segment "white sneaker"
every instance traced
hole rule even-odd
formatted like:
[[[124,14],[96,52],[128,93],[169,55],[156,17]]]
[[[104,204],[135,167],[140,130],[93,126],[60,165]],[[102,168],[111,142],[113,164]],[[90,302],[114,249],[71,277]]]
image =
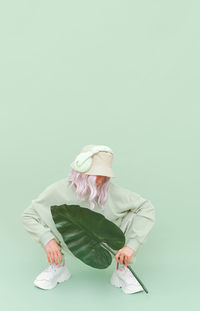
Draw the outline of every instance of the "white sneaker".
[[[48,265],[50,266],[47,268],[37,276],[33,283],[36,286],[43,289],[50,289],[54,288],[57,284],[69,279],[71,276],[71,274],[67,267],[64,258],[64,262],[63,265],[56,265],[54,262]]]
[[[140,291],[144,291],[143,287],[140,284],[129,269],[128,268],[124,266],[123,268],[118,268],[116,267],[111,277],[110,282],[110,283],[116,287],[120,287],[124,293],[129,294],[135,293]]]

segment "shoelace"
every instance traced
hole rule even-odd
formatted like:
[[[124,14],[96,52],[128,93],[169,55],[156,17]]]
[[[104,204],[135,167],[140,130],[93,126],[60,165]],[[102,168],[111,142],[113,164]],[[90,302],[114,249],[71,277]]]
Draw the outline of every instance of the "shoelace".
[[[129,279],[133,279],[134,277],[134,276],[130,270],[126,267],[125,267],[118,269],[129,277]],[[120,270],[121,269],[123,270]]]
[[[49,266],[50,267],[47,267],[44,271],[48,272],[52,271],[56,271],[57,266],[58,267],[62,267],[61,266],[63,267],[65,265],[65,261],[61,264],[63,265],[58,266],[54,263],[56,262],[52,262]]]
[[[44,271],[48,272],[52,271],[56,271],[56,264],[54,262],[50,264],[49,267],[47,267]]]

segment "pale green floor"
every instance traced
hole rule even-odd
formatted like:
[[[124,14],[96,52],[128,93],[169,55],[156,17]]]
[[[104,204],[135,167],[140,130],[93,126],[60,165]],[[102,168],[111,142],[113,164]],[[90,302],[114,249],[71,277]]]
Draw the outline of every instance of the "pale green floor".
[[[149,293],[141,292],[129,295],[124,294],[121,289],[113,287],[109,282],[115,264],[114,260],[107,269],[99,270],[89,267],[76,258],[65,254],[66,262],[72,276],[69,280],[59,284],[53,290],[43,290],[38,288],[33,285],[33,280],[48,264],[43,250],[27,238],[27,245],[22,245],[19,249],[15,244],[12,251],[9,248],[4,255],[5,261],[1,266],[1,295],[2,293],[1,305],[3,304],[5,310],[38,310],[57,310],[61,308],[64,310],[100,310],[108,308],[119,310],[131,308],[137,310],[198,310],[199,302],[198,291],[199,293],[199,284],[195,278],[197,270],[197,262],[190,266],[188,260],[183,260],[180,265],[179,260],[174,259],[169,255],[162,258],[153,258],[148,256],[147,247],[141,251],[134,266],[136,272],[149,291]]]

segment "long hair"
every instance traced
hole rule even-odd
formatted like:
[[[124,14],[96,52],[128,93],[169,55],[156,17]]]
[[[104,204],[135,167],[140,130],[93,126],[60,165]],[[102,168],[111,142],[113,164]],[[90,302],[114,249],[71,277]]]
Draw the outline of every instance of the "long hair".
[[[108,186],[110,181],[110,177],[104,176],[104,178],[100,185],[96,185],[96,176],[98,175],[89,175],[85,173],[76,171],[72,168],[70,173],[68,176],[68,180],[70,184],[70,188],[71,187],[75,184],[76,184],[76,194],[80,197],[81,201],[86,200],[87,195],[89,195],[88,200],[90,204],[90,209],[93,210],[95,206],[95,204],[99,204],[100,205],[102,209],[104,209],[104,205],[107,199],[108,195]]]

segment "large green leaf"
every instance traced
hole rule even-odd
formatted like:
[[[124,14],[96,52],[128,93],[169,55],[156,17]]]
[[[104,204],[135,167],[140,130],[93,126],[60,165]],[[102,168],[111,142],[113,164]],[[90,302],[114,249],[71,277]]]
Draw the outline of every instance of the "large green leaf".
[[[95,268],[104,269],[111,265],[112,259],[109,248],[116,250],[118,250],[124,246],[125,242],[125,236],[121,229],[112,222],[107,219],[101,214],[84,207],[84,208],[78,205],[70,205],[65,204],[57,206],[58,205],[51,206],[51,213],[57,229],[61,234],[67,246],[74,255],[86,264]]]
[[[70,205],[64,204],[59,206],[55,205],[51,207],[51,213],[57,229],[61,234],[65,243],[74,255],[86,264],[95,268],[102,269],[106,268],[111,264],[112,260],[110,253],[115,254],[113,250],[118,250],[124,246],[125,242],[125,238],[124,234],[119,227],[99,213],[90,210],[90,209],[81,207],[78,205]],[[128,264],[127,267],[138,281],[147,294],[148,290],[133,270]]]

